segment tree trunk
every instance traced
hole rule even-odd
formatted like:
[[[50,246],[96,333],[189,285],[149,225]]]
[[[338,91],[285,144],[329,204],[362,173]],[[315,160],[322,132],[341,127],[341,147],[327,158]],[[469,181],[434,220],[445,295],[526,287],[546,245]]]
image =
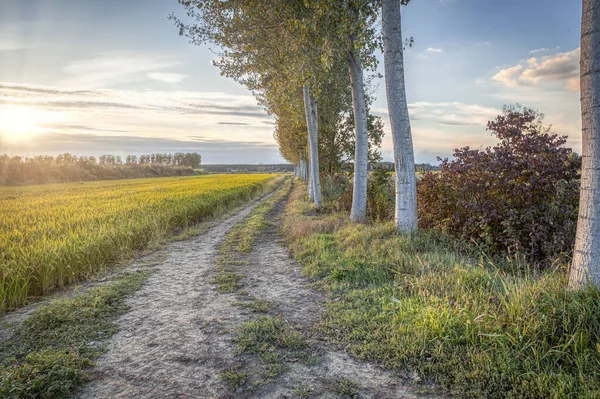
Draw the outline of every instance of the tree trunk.
[[[573,261],[570,272],[569,287],[575,289],[581,288],[590,283],[600,287],[600,136],[600,3],[596,0],[583,0],[580,73],[582,121],[582,168],[579,213]]]
[[[354,50],[350,50],[348,56],[348,63],[352,88],[352,96],[354,115],[356,140],[355,141],[355,156],[353,196],[351,213],[350,218],[354,221],[364,221],[366,217],[367,199],[367,178],[368,156],[368,134],[366,108],[366,99],[364,90],[363,73],[361,61]],[[357,38],[352,38],[353,44]]]
[[[417,207],[416,178],[412,137],[406,95],[404,74],[403,45],[401,25],[401,0],[383,0],[382,7],[382,22],[386,89],[390,123],[392,133],[395,168],[395,225],[398,230],[405,233],[417,231]]]
[[[319,172],[318,143],[318,113],[316,100],[310,95],[308,85],[305,84],[303,87],[306,118],[307,123],[309,150],[309,159],[310,163],[309,172],[309,196],[314,202],[315,206],[317,209],[321,207],[321,194]]]

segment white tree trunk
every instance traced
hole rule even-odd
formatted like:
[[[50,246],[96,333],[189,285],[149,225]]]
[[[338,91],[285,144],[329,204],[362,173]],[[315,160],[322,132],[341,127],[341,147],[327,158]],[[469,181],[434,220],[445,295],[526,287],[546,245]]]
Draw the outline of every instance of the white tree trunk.
[[[352,88],[352,97],[354,114],[356,142],[355,143],[355,155],[354,178],[353,196],[351,213],[350,218],[355,221],[362,221],[366,218],[367,198],[367,179],[368,157],[368,133],[366,107],[366,99],[364,90],[363,71],[361,62],[354,50],[349,51],[348,62]]]
[[[310,95],[308,85],[303,86],[304,101],[308,134],[309,154],[309,160],[310,164],[309,171],[309,198],[314,201],[315,206],[317,209],[321,207],[321,193],[319,173],[318,140],[318,113],[316,100]]]
[[[406,95],[404,74],[403,45],[401,25],[401,0],[383,0],[382,7],[382,22],[386,89],[390,122],[392,134],[395,166],[395,224],[398,230],[405,233],[417,230],[417,207],[416,178],[412,137]]]
[[[320,175],[318,143],[318,108],[316,100],[314,97],[310,96],[310,110],[312,122],[312,128],[310,133],[313,138],[312,138],[311,142],[313,158],[311,161],[313,187],[313,193],[315,206],[318,210],[322,205],[320,179]]]
[[[596,0],[583,0],[580,73],[582,121],[582,169],[579,214],[573,261],[570,272],[569,287],[575,289],[580,288],[590,283],[600,287],[600,132],[600,3]]]
[[[310,174],[311,168],[309,163],[307,163],[307,171],[308,191],[308,196],[310,201],[313,202],[314,202],[314,198],[313,181],[311,173]]]

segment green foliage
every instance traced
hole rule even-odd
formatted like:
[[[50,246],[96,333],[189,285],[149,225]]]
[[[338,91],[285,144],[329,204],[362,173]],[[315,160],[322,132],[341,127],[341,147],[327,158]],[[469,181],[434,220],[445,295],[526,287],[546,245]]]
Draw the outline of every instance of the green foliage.
[[[346,378],[339,378],[329,382],[330,388],[332,392],[345,398],[358,398],[360,392],[356,383]]]
[[[76,387],[85,381],[87,375],[83,370],[92,364],[89,360],[67,351],[58,351],[47,349],[37,352],[33,352],[28,355],[23,363],[8,369],[0,369],[0,396],[7,398],[33,398],[48,399],[69,398]]]
[[[92,360],[104,351],[103,341],[108,339],[119,330],[114,319],[127,310],[125,299],[140,288],[152,272],[148,269],[122,275],[112,283],[92,289],[88,293],[79,295],[72,299],[54,301],[35,310],[10,340],[0,345],[0,393],[1,397],[20,398],[61,398],[70,397],[74,389],[86,379],[85,369],[92,364]]]
[[[567,291],[564,267],[541,272],[531,268],[518,257],[491,260],[477,249],[455,241],[437,232],[422,232],[412,235],[398,235],[392,223],[366,225],[343,223],[343,216],[326,228],[322,225],[335,214],[320,219],[301,213],[306,204],[295,202],[289,205],[284,222],[284,229],[296,258],[305,266],[305,273],[324,287],[335,300],[328,303],[323,325],[330,340],[345,347],[360,358],[377,360],[393,369],[414,371],[437,382],[444,389],[459,397],[476,398],[551,398],[574,397],[591,398],[600,396],[600,291],[591,288],[578,292]]]
[[[443,159],[440,173],[426,173],[418,183],[419,222],[421,227],[437,229],[458,237],[474,241],[495,253],[510,250],[526,254],[531,261],[548,263],[561,254],[569,254],[573,247],[578,213],[580,157],[564,146],[567,138],[556,135],[542,126],[540,114],[528,108],[506,107],[503,114],[488,123],[488,128],[500,141],[496,146],[480,150],[467,147],[455,150],[454,160]]]
[[[256,353],[261,353],[270,352],[270,348],[274,347],[280,349],[301,350],[307,348],[307,342],[302,334],[292,329],[284,320],[279,317],[261,316],[259,319],[250,321],[244,324],[239,328],[237,341],[239,349],[243,352]]]
[[[389,220],[394,218],[395,194],[395,187],[390,173],[385,169],[379,168],[381,169],[376,169],[368,176],[367,195],[367,216],[374,220],[379,221]]]
[[[16,185],[105,180],[177,176],[184,176],[202,173],[195,170],[200,167],[201,157],[198,153],[155,154],[138,156],[127,155],[123,164],[120,156],[108,155],[102,155],[98,158],[91,156],[84,156],[78,157],[68,153],[55,156],[42,156],[28,157],[0,155],[0,185]]]

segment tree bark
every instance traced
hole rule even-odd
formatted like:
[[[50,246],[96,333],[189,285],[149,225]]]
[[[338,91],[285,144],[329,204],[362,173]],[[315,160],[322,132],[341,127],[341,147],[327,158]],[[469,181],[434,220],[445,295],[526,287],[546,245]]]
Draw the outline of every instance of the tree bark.
[[[321,193],[319,173],[318,142],[318,116],[317,103],[314,97],[310,95],[308,85],[304,84],[303,88],[304,100],[306,117],[308,134],[309,154],[310,167],[309,168],[309,198],[314,201],[315,206],[317,209],[321,207]]]
[[[600,131],[600,3],[596,0],[583,0],[581,43],[580,79],[582,119],[582,169],[579,213],[575,246],[569,281],[569,288],[578,289],[590,284],[600,286],[600,139],[599,135]]]
[[[356,140],[355,141],[355,152],[354,181],[352,207],[350,216],[351,220],[360,222],[365,220],[366,216],[367,200],[367,179],[368,157],[368,133],[366,109],[366,98],[364,90],[363,71],[361,62],[354,49],[350,50],[348,56],[348,63],[352,88],[352,96],[354,115]],[[353,44],[357,38],[352,38]]]
[[[395,225],[398,230],[405,233],[416,231],[418,226],[417,209],[416,178],[412,137],[406,95],[404,72],[403,45],[401,23],[401,0],[383,0],[382,7],[382,24],[384,51],[384,58],[386,89],[390,123],[392,133],[395,169]]]

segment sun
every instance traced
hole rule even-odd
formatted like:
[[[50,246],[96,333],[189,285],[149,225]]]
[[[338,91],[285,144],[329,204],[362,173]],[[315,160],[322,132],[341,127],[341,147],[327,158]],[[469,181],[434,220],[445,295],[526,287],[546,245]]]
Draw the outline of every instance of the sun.
[[[0,107],[0,137],[8,142],[21,142],[30,141],[38,135],[46,130],[44,126],[54,123],[58,119],[56,113],[29,107],[12,106]]]

